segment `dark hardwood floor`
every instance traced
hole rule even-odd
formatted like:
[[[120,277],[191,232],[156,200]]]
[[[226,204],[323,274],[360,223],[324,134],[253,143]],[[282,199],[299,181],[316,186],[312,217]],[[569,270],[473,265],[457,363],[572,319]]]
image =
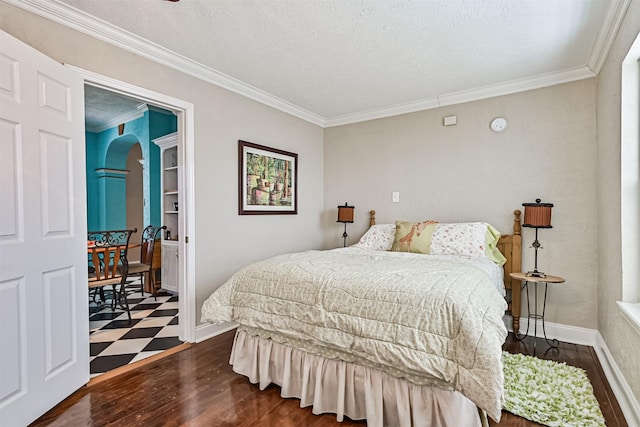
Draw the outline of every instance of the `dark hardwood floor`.
[[[365,422],[347,421],[339,424],[333,414],[313,415],[310,408],[300,408],[298,399],[281,399],[279,387],[273,385],[262,391],[242,376],[233,373],[228,363],[234,330],[111,379],[89,387],[83,387],[32,424],[32,426],[223,426],[307,426],[311,427],[330,426],[346,427],[367,425]],[[537,339],[537,357],[559,361],[585,369],[590,379],[608,426],[626,426],[621,410],[605,377],[594,350],[590,347],[561,343],[560,351],[549,349],[544,340]],[[531,337],[524,344],[510,335],[504,346],[505,350],[514,353],[532,354]],[[537,424],[503,411],[503,416],[499,424],[491,422],[491,426],[537,426]]]

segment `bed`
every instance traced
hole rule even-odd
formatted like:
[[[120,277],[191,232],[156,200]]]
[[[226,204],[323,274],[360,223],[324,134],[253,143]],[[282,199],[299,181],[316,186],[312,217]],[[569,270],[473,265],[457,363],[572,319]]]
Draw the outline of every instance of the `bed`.
[[[205,300],[201,320],[216,324],[232,321],[239,323],[230,358],[234,371],[247,377],[263,389],[272,383],[281,386],[281,396],[299,398],[301,407],[312,406],[313,413],[335,413],[339,422],[346,416],[354,420],[366,419],[369,426],[478,426],[487,424],[487,415],[496,421],[500,419],[503,400],[502,345],[507,333],[502,317],[511,306],[516,331],[520,283],[512,283],[508,273],[521,270],[520,211],[514,211],[513,235],[500,235],[487,223],[445,224],[428,221],[420,223],[395,222],[393,247],[388,247],[391,225],[375,224],[375,212],[371,211],[370,228],[357,245],[346,248],[281,255],[248,266],[238,272]],[[403,227],[412,227],[411,251],[401,249],[407,242]],[[428,242],[429,254],[415,252],[416,245]],[[487,244],[478,244],[480,236]]]

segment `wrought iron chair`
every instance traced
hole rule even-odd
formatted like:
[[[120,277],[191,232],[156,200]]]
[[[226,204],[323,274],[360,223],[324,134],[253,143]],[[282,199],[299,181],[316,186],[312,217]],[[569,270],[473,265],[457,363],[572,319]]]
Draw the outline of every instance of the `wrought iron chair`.
[[[130,262],[128,266],[128,271],[129,275],[140,275],[141,283],[140,291],[143,297],[145,284],[155,298],[157,293],[154,272],[152,269],[155,245],[160,230],[165,230],[167,226],[157,227],[150,225],[143,230],[141,237],[141,247],[140,262]]]
[[[88,242],[88,286],[90,290],[94,290],[93,298],[94,302],[100,296],[102,303],[106,302],[104,287],[112,285],[112,309],[119,307],[127,312],[129,320],[131,319],[125,288],[128,271],[128,265],[127,254],[131,235],[137,232],[136,228],[128,230],[116,230],[88,232],[87,238]]]

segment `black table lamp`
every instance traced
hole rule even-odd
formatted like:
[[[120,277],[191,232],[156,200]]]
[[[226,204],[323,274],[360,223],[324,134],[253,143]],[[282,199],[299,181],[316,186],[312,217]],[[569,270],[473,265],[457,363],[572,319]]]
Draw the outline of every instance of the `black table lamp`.
[[[346,223],[354,223],[354,206],[350,206],[345,202],[345,206],[338,206],[338,217],[337,222],[344,223],[344,231],[343,235],[344,243],[344,247],[346,247],[347,234],[346,229]]]
[[[539,271],[537,265],[537,252],[541,245],[538,239],[538,228],[552,228],[551,221],[551,213],[554,205],[551,203],[541,203],[541,199],[536,199],[536,203],[523,203],[524,209],[524,218],[522,226],[524,227],[535,228],[535,240],[531,246],[535,249],[535,259],[534,270],[527,273],[527,276],[534,277],[545,277],[545,274]]]

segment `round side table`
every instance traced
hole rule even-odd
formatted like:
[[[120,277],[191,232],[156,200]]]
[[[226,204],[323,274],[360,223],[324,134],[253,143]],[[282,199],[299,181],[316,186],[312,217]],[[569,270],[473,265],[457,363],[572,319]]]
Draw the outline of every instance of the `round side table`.
[[[530,325],[533,318],[534,322],[534,354],[535,356],[536,344],[535,337],[537,337],[537,320],[541,319],[544,338],[551,348],[558,348],[559,343],[557,339],[548,339],[546,334],[545,325],[545,316],[547,292],[548,283],[564,283],[566,279],[556,276],[546,275],[543,277],[531,276],[524,272],[515,272],[509,274],[511,278],[522,281],[522,288],[526,289],[527,295],[528,322],[525,334],[516,334],[516,338],[523,341],[528,335]],[[538,299],[537,284],[544,283],[544,295],[542,313],[538,315]],[[529,289],[528,287],[529,283],[534,283],[534,314],[531,314],[530,305]]]

